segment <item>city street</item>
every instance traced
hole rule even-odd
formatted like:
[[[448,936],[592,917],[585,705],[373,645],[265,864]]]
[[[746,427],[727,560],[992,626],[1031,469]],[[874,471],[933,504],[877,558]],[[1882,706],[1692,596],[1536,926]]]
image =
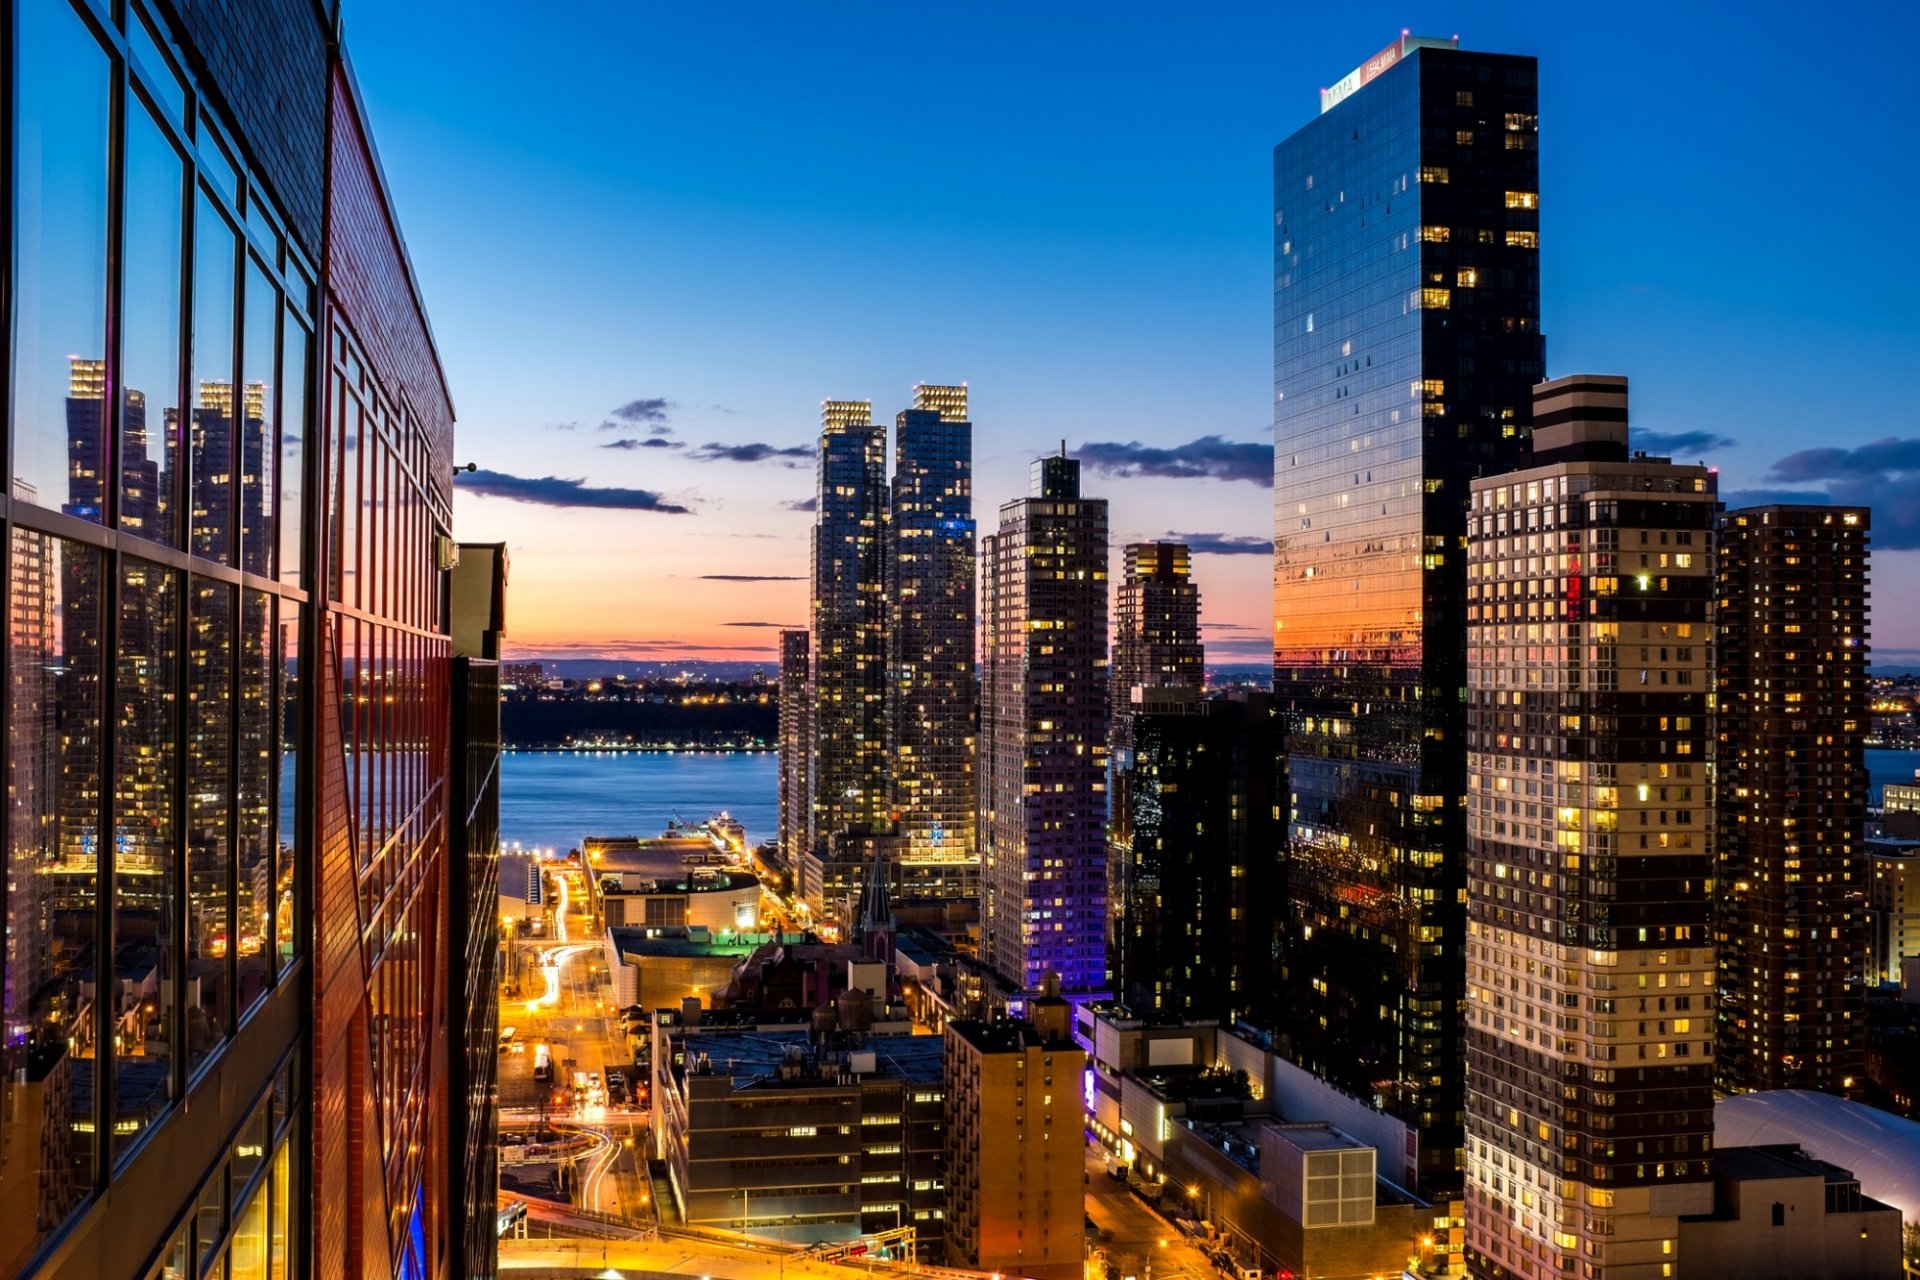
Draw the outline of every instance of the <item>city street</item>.
[[[607,972],[578,867],[553,862],[546,871],[553,909],[549,936],[518,936],[512,943],[508,986],[502,989],[500,1022],[515,1029],[513,1040],[500,1058],[501,1134],[535,1140],[542,1122],[586,1136],[585,1149],[570,1149],[573,1203],[583,1209],[642,1222],[653,1220],[653,1208],[645,1172],[646,1116],[608,1100],[609,1072],[621,1071],[631,1083],[635,1076],[626,1037],[610,1004]],[[553,1073],[551,1082],[538,1082],[533,1077],[540,1044],[547,1044]],[[537,1180],[557,1172],[557,1163],[517,1163],[516,1170]],[[509,994],[517,974],[518,994]]]
[[[1087,1182],[1086,1212],[1097,1232],[1089,1235],[1089,1253],[1095,1246],[1105,1250],[1123,1278],[1134,1277],[1138,1280],[1217,1280],[1218,1272],[1207,1258],[1189,1239],[1128,1190],[1126,1184],[1107,1176],[1103,1148],[1090,1140],[1086,1156]]]

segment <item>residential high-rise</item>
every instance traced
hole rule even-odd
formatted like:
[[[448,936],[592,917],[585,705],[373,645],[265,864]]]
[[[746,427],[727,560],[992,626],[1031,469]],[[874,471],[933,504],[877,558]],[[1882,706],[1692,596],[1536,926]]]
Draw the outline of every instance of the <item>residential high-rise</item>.
[[[976,593],[976,526],[972,512],[972,433],[965,386],[916,386],[915,403],[896,418],[887,564],[888,742],[892,811],[901,825],[905,861],[972,861],[975,857],[977,695],[975,669]]]
[[[1242,1019],[1269,1020],[1276,1012],[1274,984],[1283,823],[1278,817],[1278,732],[1268,694],[1236,694],[1230,697],[1174,701],[1161,711],[1152,700],[1134,705],[1129,766],[1114,768],[1115,826],[1128,834],[1110,847],[1111,913],[1115,921],[1114,990],[1121,1003],[1138,1017],[1213,1018],[1227,1025]]]
[[[1191,576],[1191,555],[1186,543],[1151,542],[1126,545],[1115,610],[1109,717],[1109,816],[1107,865],[1108,949],[1115,987],[1123,1000],[1130,998],[1120,972],[1124,958],[1122,932],[1130,927],[1136,934],[1145,923],[1128,877],[1133,870],[1132,733],[1135,715],[1150,702],[1164,711],[1194,706],[1204,685],[1204,654],[1199,635],[1199,591]],[[1131,912],[1131,926],[1122,921]]]
[[[41,0],[9,10],[9,324],[0,538],[7,550],[4,857],[8,932],[0,990],[0,1276],[492,1276],[492,1142],[484,1117],[498,1052],[490,1013],[495,833],[482,800],[453,820],[455,758],[481,777],[498,742],[452,715],[446,576],[452,496],[452,406],[337,29],[337,4],[263,0],[237,8],[142,0],[111,6]]]
[[[1715,874],[1720,975],[1718,1084],[1727,1091],[1799,1088],[1854,1095],[1864,1082],[1868,867],[1863,847],[1868,792],[1862,745],[1869,726],[1868,547],[1871,513],[1864,506],[1774,505],[1730,511],[1723,518],[1719,556],[1719,839]]]
[[[783,630],[780,634],[780,679],[777,729],[779,746],[778,806],[778,847],[786,866],[797,874],[802,858],[812,847],[810,838],[812,806],[810,767],[812,752],[810,633],[804,630]]]
[[[824,401],[816,489],[817,506],[812,555],[813,756],[810,768],[813,792],[812,844],[817,853],[840,837],[875,834],[890,827],[886,745],[885,525],[888,513],[885,430],[872,422],[870,401]]]
[[[1468,528],[1467,1051],[1466,1264],[1484,1280],[1578,1275],[1593,1280],[1673,1274],[1680,1216],[1712,1212],[1714,943],[1711,936],[1714,527],[1718,500],[1712,471],[1628,452],[1626,379],[1582,374],[1541,384],[1533,410],[1534,466],[1474,481]]]
[[[1129,746],[1133,704],[1143,689],[1188,689],[1197,694],[1204,686],[1204,651],[1199,631],[1200,600],[1198,587],[1191,577],[1191,550],[1185,543],[1161,541],[1126,545],[1123,554],[1123,568],[1116,599],[1110,689],[1110,745],[1116,753]]]
[[[1464,987],[1465,627],[1463,542],[1471,478],[1514,468],[1526,458],[1532,385],[1543,375],[1543,341],[1539,332],[1537,96],[1534,59],[1458,50],[1453,42],[1403,36],[1322,96],[1322,115],[1275,148],[1275,411],[1274,696],[1286,725],[1291,819],[1289,900],[1283,979],[1283,1043],[1296,1063],[1418,1128],[1421,1192],[1437,1194],[1459,1187],[1464,1100],[1459,1017]]]
[[[1083,1273],[1085,1234],[1083,1227],[1085,1159],[1082,1084],[1087,1058],[1070,1034],[1070,1006],[1058,998],[1041,997],[1030,1002],[1031,1021],[950,1020],[945,1028],[944,1091],[946,1104],[945,1223],[950,1261],[959,1266],[1044,1280],[1079,1280]]]
[[[994,970],[1017,991],[1037,992],[1049,973],[1056,976],[1062,992],[1078,998],[1105,988],[1105,856],[1107,701],[1107,501],[1081,496],[1078,463],[1063,454],[1034,462],[1030,496],[1002,505],[998,532],[982,540],[981,754],[980,765],[983,955]]]

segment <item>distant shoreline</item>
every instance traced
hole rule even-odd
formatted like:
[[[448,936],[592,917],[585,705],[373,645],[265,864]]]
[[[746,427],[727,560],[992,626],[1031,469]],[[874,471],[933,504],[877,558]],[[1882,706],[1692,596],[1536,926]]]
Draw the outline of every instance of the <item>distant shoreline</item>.
[[[777,753],[775,746],[684,746],[598,745],[594,746],[539,744],[505,744],[501,750],[511,754],[572,754],[577,755],[622,754],[717,755],[752,755]]]

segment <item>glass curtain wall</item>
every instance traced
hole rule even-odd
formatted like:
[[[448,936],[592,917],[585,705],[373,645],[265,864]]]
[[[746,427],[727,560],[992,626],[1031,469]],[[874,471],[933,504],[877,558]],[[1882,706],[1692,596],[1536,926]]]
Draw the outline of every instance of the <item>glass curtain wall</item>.
[[[299,949],[293,753],[298,637],[304,614],[304,458],[317,297],[314,266],[284,232],[284,222],[142,3],[17,0],[3,20],[11,66],[12,305],[3,315],[10,356],[0,515],[8,555],[0,716],[8,794],[0,818],[5,942],[0,979],[0,1278],[20,1274],[167,1122],[284,974]],[[293,1187],[287,1136],[297,1120],[282,1088],[204,1187],[159,1275],[180,1274],[197,1257],[226,1258],[232,1277],[286,1274]]]

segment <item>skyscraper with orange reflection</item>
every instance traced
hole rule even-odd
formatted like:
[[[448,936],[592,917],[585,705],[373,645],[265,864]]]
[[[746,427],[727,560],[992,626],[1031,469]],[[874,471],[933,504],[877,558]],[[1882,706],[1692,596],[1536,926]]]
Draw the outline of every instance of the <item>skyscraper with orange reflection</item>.
[[[1290,800],[1289,882],[1281,1007],[1294,1009],[1281,1040],[1298,1064],[1408,1123],[1417,1138],[1420,1191],[1445,1192],[1460,1186],[1464,1105],[1461,1012],[1464,989],[1465,533],[1470,480],[1513,468],[1527,456],[1532,384],[1544,373],[1539,329],[1537,91],[1533,58],[1462,51],[1455,41],[1403,36],[1322,95],[1322,114],[1275,148],[1275,704],[1286,721]]]

